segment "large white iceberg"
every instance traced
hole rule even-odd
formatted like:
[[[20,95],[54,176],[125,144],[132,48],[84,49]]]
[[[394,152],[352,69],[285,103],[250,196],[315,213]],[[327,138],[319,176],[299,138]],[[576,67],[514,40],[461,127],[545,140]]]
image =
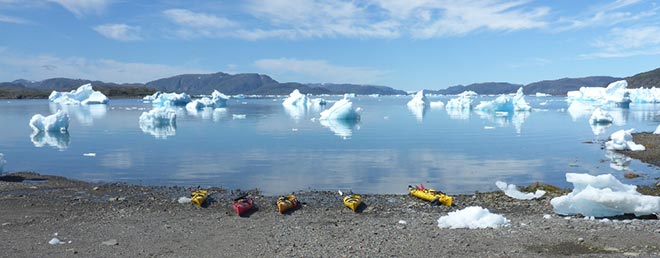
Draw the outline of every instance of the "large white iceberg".
[[[159,108],[155,108],[147,112],[142,113],[139,119],[139,125],[142,131],[150,134],[158,138],[166,138],[175,135],[176,131],[176,113],[168,108],[161,107]]]
[[[407,104],[408,106],[412,106],[419,107],[419,106],[424,107],[428,107],[430,106],[430,102],[424,93],[424,90],[419,90],[415,95]]]
[[[524,193],[517,189],[516,185],[512,184],[508,184],[504,182],[500,181],[496,181],[496,186],[501,190],[508,196],[514,198],[514,199],[529,200],[542,197],[546,192],[542,190],[538,190],[537,189],[535,193]]]
[[[214,90],[210,98],[205,96],[200,99],[194,100],[186,104],[186,110],[200,110],[204,108],[221,108],[226,106],[227,100],[230,98],[216,90]]]
[[[291,106],[306,107],[310,104],[308,99],[306,95],[300,93],[298,89],[295,89],[289,96],[288,98],[284,100],[282,104],[286,106]]]
[[[60,110],[59,109],[56,113],[45,117],[40,114],[37,114],[32,117],[28,125],[35,131],[58,132],[64,132],[68,130],[69,124],[69,117],[67,113]]]
[[[49,96],[49,101],[60,104],[76,105],[77,104],[106,104],[110,101],[104,94],[99,91],[94,91],[91,84],[86,84],[79,87],[75,90],[68,92],[63,92],[53,91]]]
[[[566,173],[566,180],[573,184],[574,188],[572,192],[566,195],[554,198],[550,201],[555,213],[563,215],[572,215],[581,214],[585,216],[602,217],[608,217],[627,214],[634,214],[638,216],[651,214],[660,212],[660,197],[644,195],[636,191],[636,186],[622,183],[610,174],[594,176],[586,174]]]
[[[603,111],[599,108],[596,108],[592,114],[589,120],[591,124],[608,124],[613,122],[614,118],[607,112]]]
[[[507,112],[509,113],[517,111],[531,111],[531,106],[524,100],[523,88],[521,87],[513,97],[504,94],[499,96],[493,101],[483,101],[475,107],[475,110],[486,112]]]
[[[158,94],[158,92],[152,96],[155,98],[152,101],[152,105],[158,107],[164,107],[183,106],[192,101],[190,96],[186,93],[179,93],[181,94],[173,93],[162,93]],[[155,96],[157,94],[159,95]]]
[[[482,228],[496,228],[508,225],[509,221],[502,215],[490,213],[488,209],[476,206],[470,206],[458,211],[450,212],[445,216],[440,217],[437,221],[440,228],[448,228],[452,229],[465,228],[473,229]]]
[[[606,149],[611,150],[623,150],[640,151],[644,151],[645,149],[644,145],[633,143],[632,133],[635,129],[630,129],[628,130],[620,130],[611,134],[610,138],[611,140],[605,143]]]
[[[582,87],[577,91],[571,91],[567,92],[567,99],[570,101],[575,101],[590,102],[596,105],[605,105],[628,108],[631,101],[630,96],[630,91],[626,89],[628,83],[624,80],[620,80],[609,84],[606,88],[598,87]]]
[[[452,99],[448,101],[445,107],[448,110],[471,110],[474,99],[478,94],[472,91],[466,91],[456,96],[458,97]]]
[[[345,98],[338,101],[333,104],[333,106],[328,109],[321,112],[320,115],[320,120],[337,120],[356,121],[360,120],[360,116],[357,110],[352,108],[352,103],[349,98],[345,97]]]

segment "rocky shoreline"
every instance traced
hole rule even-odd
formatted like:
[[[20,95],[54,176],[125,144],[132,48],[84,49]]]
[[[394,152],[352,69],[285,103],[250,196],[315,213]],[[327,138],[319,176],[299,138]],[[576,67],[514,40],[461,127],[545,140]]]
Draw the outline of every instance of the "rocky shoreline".
[[[191,189],[184,187],[143,186],[120,184],[95,184],[26,172],[0,176],[0,248],[7,257],[405,257],[554,257],[563,256],[616,257],[629,256],[660,257],[660,221],[654,216],[643,218],[622,217],[603,220],[559,216],[553,213],[549,200],[566,192],[561,190],[551,191],[540,199],[526,201],[513,199],[500,192],[480,193],[454,196],[454,207],[434,206],[407,195],[363,195],[366,206],[360,213],[354,213],[343,206],[337,193],[313,191],[295,192],[303,207],[288,214],[279,214],[275,206],[276,197],[260,195],[257,191],[250,191],[259,208],[247,217],[238,217],[231,208],[231,192],[217,188],[210,188],[210,200],[204,208],[176,202],[179,197],[189,195]],[[439,217],[469,206],[480,206],[509,219],[509,226],[492,229],[441,229],[436,225]],[[54,237],[63,244],[48,244]]]

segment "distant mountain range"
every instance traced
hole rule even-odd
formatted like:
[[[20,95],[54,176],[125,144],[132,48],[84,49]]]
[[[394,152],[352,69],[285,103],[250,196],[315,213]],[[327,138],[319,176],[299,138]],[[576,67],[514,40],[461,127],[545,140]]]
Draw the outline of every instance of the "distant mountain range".
[[[145,83],[128,83],[120,84],[109,82],[64,78],[54,78],[41,81],[30,81],[22,79],[11,82],[0,83],[0,98],[43,98],[48,96],[52,90],[63,91],[74,89],[83,84],[90,83],[96,89],[111,97],[136,97],[151,94],[156,91],[171,92],[184,92],[195,95],[209,94],[214,90],[231,95],[241,94],[250,95],[287,95],[297,88],[301,93],[322,94],[335,94],[354,93],[360,95],[378,94],[383,95],[401,95],[407,92],[384,86],[348,84],[316,83],[305,84],[293,82],[282,83],[278,82],[267,75],[253,73],[233,74],[219,72],[211,74],[184,74],[160,79]],[[460,85],[438,90],[426,89],[429,94],[457,94],[469,90],[481,94],[501,94],[514,93],[522,86],[525,94],[544,93],[554,95],[566,95],[567,91],[577,90],[581,87],[604,87],[617,80],[626,79],[629,84],[629,88],[649,87],[660,86],[660,68],[624,78],[604,76],[597,76],[578,78],[566,78],[554,80],[547,80],[531,83],[527,85],[498,82],[476,83],[465,86]]]

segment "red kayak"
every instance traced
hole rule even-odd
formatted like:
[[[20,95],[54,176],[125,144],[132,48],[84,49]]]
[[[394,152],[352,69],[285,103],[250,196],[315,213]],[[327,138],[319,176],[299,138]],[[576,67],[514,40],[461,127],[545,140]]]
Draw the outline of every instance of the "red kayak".
[[[233,209],[237,212],[238,215],[241,216],[253,208],[253,201],[251,197],[247,196],[243,196],[235,199],[232,205]]]

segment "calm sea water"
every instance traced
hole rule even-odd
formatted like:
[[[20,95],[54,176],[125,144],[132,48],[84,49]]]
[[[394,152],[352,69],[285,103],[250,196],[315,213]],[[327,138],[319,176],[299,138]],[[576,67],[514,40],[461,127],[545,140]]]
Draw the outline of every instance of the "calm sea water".
[[[300,190],[350,190],[363,193],[405,193],[407,185],[420,183],[453,194],[494,190],[497,179],[522,186],[538,181],[566,187],[565,172],[598,174],[611,173],[627,184],[648,184],[660,174],[656,168],[609,153],[601,148],[600,142],[617,130],[634,128],[638,131],[653,131],[659,125],[660,105],[632,105],[630,109],[609,109],[616,122],[608,127],[592,127],[588,122],[591,111],[568,106],[563,97],[525,97],[535,111],[502,117],[490,114],[448,112],[444,109],[411,110],[405,105],[410,97],[379,97],[359,96],[353,100],[354,107],[362,107],[362,120],[357,123],[322,123],[317,120],[321,109],[289,110],[281,105],[282,99],[231,99],[225,109],[207,110],[192,113],[184,109],[178,110],[176,127],[152,129],[139,127],[138,119],[141,113],[151,109],[151,105],[135,99],[114,99],[107,105],[58,107],[45,100],[0,100],[0,151],[6,159],[5,172],[28,170],[89,181],[118,182],[152,185],[195,185],[245,189],[258,188],[266,194],[280,194]],[[71,118],[68,134],[33,134],[28,122],[34,114],[50,114],[61,108],[67,110]],[[630,171],[645,174],[642,178],[631,180],[623,179],[623,174]],[[451,97],[431,97],[432,101],[441,100],[445,103]],[[480,100],[494,99],[482,96]]]

